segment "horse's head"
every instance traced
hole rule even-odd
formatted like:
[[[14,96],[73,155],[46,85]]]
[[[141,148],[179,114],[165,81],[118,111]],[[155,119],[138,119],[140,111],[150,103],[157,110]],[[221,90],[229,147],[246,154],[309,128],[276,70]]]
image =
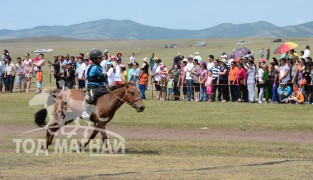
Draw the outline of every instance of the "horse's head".
[[[137,89],[135,85],[133,83],[129,83],[125,85],[126,89],[125,101],[137,110],[137,112],[143,112],[145,108],[145,106],[143,102],[140,97],[140,93]]]

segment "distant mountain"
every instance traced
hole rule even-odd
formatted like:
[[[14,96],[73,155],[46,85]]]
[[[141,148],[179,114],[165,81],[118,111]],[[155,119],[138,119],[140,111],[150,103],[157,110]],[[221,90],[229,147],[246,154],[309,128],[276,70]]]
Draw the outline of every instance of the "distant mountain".
[[[292,26],[278,27],[268,22],[262,21],[251,23],[240,24],[224,23],[210,28],[199,30],[193,30],[171,29],[144,25],[128,20],[119,20],[103,19],[101,20],[93,21],[67,26],[39,26],[31,29],[15,30],[10,30],[4,29],[0,30],[0,39],[25,38],[29,37],[50,36],[63,37],[79,39],[103,40],[116,39],[139,40],[149,40],[172,39],[206,38],[235,38],[258,37],[269,37],[273,38],[286,37],[313,37],[313,22]]]

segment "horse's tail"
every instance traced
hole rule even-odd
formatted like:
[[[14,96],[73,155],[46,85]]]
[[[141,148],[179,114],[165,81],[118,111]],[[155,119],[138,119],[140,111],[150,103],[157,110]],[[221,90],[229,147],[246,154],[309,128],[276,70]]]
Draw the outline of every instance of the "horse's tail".
[[[34,114],[34,119],[35,119],[34,123],[38,126],[40,127],[44,127],[46,124],[47,109],[42,109],[40,110]]]

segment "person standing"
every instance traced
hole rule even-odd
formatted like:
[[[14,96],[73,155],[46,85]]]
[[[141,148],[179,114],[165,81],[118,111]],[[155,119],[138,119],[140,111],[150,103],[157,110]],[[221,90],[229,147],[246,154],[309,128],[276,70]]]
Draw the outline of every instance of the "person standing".
[[[281,58],[280,61],[281,64],[280,69],[279,82],[287,82],[287,83],[290,87],[292,90],[292,84],[288,84],[288,82],[291,82],[290,75],[290,68],[288,64],[287,63],[287,59],[285,58]]]
[[[202,61],[200,65],[201,66],[199,78],[200,90],[200,97],[199,101],[201,102],[204,101],[208,101],[207,91],[206,86],[205,84],[207,79],[208,73],[207,66],[205,61]]]
[[[6,87],[5,88],[6,92],[10,92],[12,93],[14,81],[14,64],[13,64],[11,59],[9,58],[7,58],[6,61],[5,73],[4,77],[6,78],[5,85]]]
[[[306,46],[306,48],[304,52],[304,58],[310,57],[310,46]]]
[[[37,87],[36,94],[37,94],[41,93],[42,89],[42,81],[43,77],[42,73],[41,68],[39,65],[36,69],[37,69],[36,77]]]
[[[255,74],[256,68],[255,68],[253,60],[250,60],[248,64],[246,64],[247,72],[247,84],[248,88],[249,100],[250,103],[254,103],[255,93]]]
[[[142,63],[141,69],[147,74],[149,74],[149,63],[147,58],[143,58],[145,59],[141,59],[143,60],[143,65]]]
[[[262,104],[263,97],[264,93],[264,81],[263,77],[264,75],[265,65],[262,64],[261,63],[257,72],[257,77],[258,81],[257,79],[259,90],[260,88],[258,96],[258,103],[261,104]]]
[[[148,79],[148,74],[141,70],[140,72],[139,83],[140,95],[141,99],[146,99],[145,94],[146,86]]]
[[[277,92],[277,90],[279,86],[279,74],[276,68],[275,67],[275,62],[271,62],[270,64],[269,73],[270,86],[269,90],[272,95],[271,94],[271,99],[272,103],[274,103],[278,101]]]
[[[24,57],[25,57],[25,58],[23,62],[23,70],[25,75],[26,81],[26,93],[29,93],[30,89],[31,82],[32,72],[32,61],[29,57],[29,53],[26,53]]]
[[[17,78],[17,87],[19,88],[20,92],[24,92],[25,90],[26,82],[25,75],[23,73],[23,64],[20,57],[18,57],[17,60],[17,65],[16,63],[15,67]]]
[[[195,93],[195,101],[198,102],[199,102],[200,96],[200,87],[199,80],[200,70],[200,66],[198,60],[199,59],[194,59],[193,64],[194,62],[194,68],[192,70],[192,74],[193,82]]]
[[[264,58],[264,49],[263,47],[260,51],[260,57],[261,59]]]
[[[213,85],[212,82],[213,78],[212,80],[212,70],[208,70],[207,80],[206,80],[205,84],[207,92],[206,92],[208,96],[208,101],[211,102],[212,102]]]
[[[238,92],[238,98],[237,102],[239,102],[243,101],[248,102],[247,84],[247,72],[245,68],[244,67],[243,63],[239,63],[237,76],[236,79],[236,85],[239,87]]]
[[[85,75],[86,71],[85,73],[86,66],[84,62],[83,61],[82,57],[80,57],[82,56],[78,57],[78,62],[79,64],[76,72],[78,80],[78,88],[82,90],[83,89],[85,88]]]
[[[217,60],[213,60],[214,66],[212,70],[212,83],[213,87],[212,94],[212,101],[213,103],[216,99],[216,91],[218,88],[219,77],[218,73],[220,72],[220,67]]]
[[[229,96],[228,76],[227,61],[224,59],[223,59],[219,62],[221,62],[220,67],[220,72],[218,72],[219,78],[219,86],[218,90],[219,92],[218,96],[218,100],[222,102],[225,102],[229,100],[228,96]]]
[[[127,84],[127,76],[126,67],[124,66],[122,67],[121,68],[122,76],[122,80],[123,84]]]
[[[180,88],[182,87],[183,94],[183,98],[181,100],[185,101],[186,99],[187,101],[187,93],[186,78],[185,79],[186,75],[186,71],[187,59],[184,59],[182,62],[180,74],[178,82],[178,87]]]
[[[114,71],[114,67],[112,63],[113,62],[108,62],[107,65],[107,75],[106,73],[108,80],[108,84],[109,88],[112,88],[114,85],[114,78],[115,76]]]
[[[53,66],[54,72],[54,76],[56,83],[56,85],[57,89],[61,89],[59,82],[60,80],[60,64],[58,56],[54,56],[54,63],[51,63],[49,60],[48,63]]]
[[[156,54],[152,53],[150,59],[150,64],[149,62],[150,66],[150,67],[151,72],[154,66],[155,61],[154,57],[155,59],[155,55]]]
[[[174,100],[173,99],[173,91],[174,83],[173,74],[171,73],[170,72],[169,77],[167,83],[167,89],[168,101]]]
[[[100,66],[102,67],[104,75],[105,73],[106,75],[107,66],[106,68],[106,63],[109,62],[108,57],[105,53],[102,62],[101,60]]]
[[[141,70],[145,72],[148,76],[149,78],[149,63],[147,58],[144,58],[143,61],[143,63],[141,67]],[[148,86],[148,81],[147,80],[145,87],[146,87],[146,91]]]
[[[193,101],[194,99],[194,87],[192,75],[192,71],[194,67],[193,61],[193,57],[194,56],[190,55],[188,57],[188,62],[185,69],[186,71],[186,79],[187,91],[187,95],[188,101]]]
[[[238,88],[237,83],[236,81],[239,70],[234,61],[232,61],[231,64],[231,66],[228,77],[228,83],[230,86],[231,97],[231,101],[234,102],[238,101]]]
[[[139,82],[140,70],[138,66],[139,66],[139,65],[136,61],[133,66],[134,69],[131,77],[130,81],[133,81],[136,86],[138,90],[139,92],[140,90],[139,86]]]
[[[130,58],[130,62],[128,62],[134,64],[136,59],[135,57],[135,53],[132,53],[131,57]]]
[[[114,86],[118,87],[119,86],[123,84],[122,77],[121,67],[122,65],[120,60],[118,59],[116,60],[115,69],[114,67],[115,71],[114,82]]]
[[[161,77],[160,78],[159,85],[160,83],[161,88],[161,92],[162,96],[161,100],[165,100],[166,98],[167,92],[167,88],[168,72],[167,67],[165,66],[163,62],[162,61],[160,68],[160,72],[159,72]]]
[[[175,101],[179,100],[180,94],[179,84],[179,80],[181,72],[180,67],[179,69],[178,65],[175,64],[173,70],[171,72],[173,75],[173,79],[174,85],[173,89],[174,95],[174,99]]]
[[[214,67],[214,64],[213,59],[214,61],[214,56],[213,55],[209,55],[208,59],[207,68],[208,71],[211,70],[211,72]]]
[[[160,79],[161,79],[160,72],[160,68],[162,60],[161,59],[157,59],[156,62],[156,63],[157,64],[153,65],[157,67],[154,73],[151,75],[154,80],[155,86],[155,88],[157,92],[157,98],[155,99],[160,100],[161,96],[161,87],[159,83]]]
[[[266,65],[264,65],[263,81],[264,87],[264,95],[266,102],[264,103],[269,103],[270,95],[271,94],[269,86],[270,86],[269,81],[269,67]]]
[[[130,82],[132,76],[133,70],[134,72],[133,65],[132,63],[128,63],[128,70],[129,68],[127,75],[127,82]]]
[[[65,86],[69,89],[73,89],[74,84],[75,80],[75,72],[74,67],[75,69],[75,64],[74,63],[67,65],[68,67],[66,69],[66,71],[65,76],[66,74],[65,81]]]
[[[269,61],[270,57],[270,47],[268,47],[267,51],[266,60]]]

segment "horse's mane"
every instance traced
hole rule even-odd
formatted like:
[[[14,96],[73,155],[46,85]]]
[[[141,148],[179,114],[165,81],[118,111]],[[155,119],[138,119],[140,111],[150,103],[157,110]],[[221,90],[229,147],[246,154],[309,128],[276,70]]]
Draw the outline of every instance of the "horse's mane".
[[[136,85],[132,82],[128,82],[127,84],[117,85],[119,86],[114,86],[110,88],[110,91],[114,91],[120,89],[124,87],[133,86],[134,86]]]
[[[116,86],[111,87],[110,90],[110,91],[114,91],[121,88],[125,87],[125,85],[123,83],[122,85]]]

